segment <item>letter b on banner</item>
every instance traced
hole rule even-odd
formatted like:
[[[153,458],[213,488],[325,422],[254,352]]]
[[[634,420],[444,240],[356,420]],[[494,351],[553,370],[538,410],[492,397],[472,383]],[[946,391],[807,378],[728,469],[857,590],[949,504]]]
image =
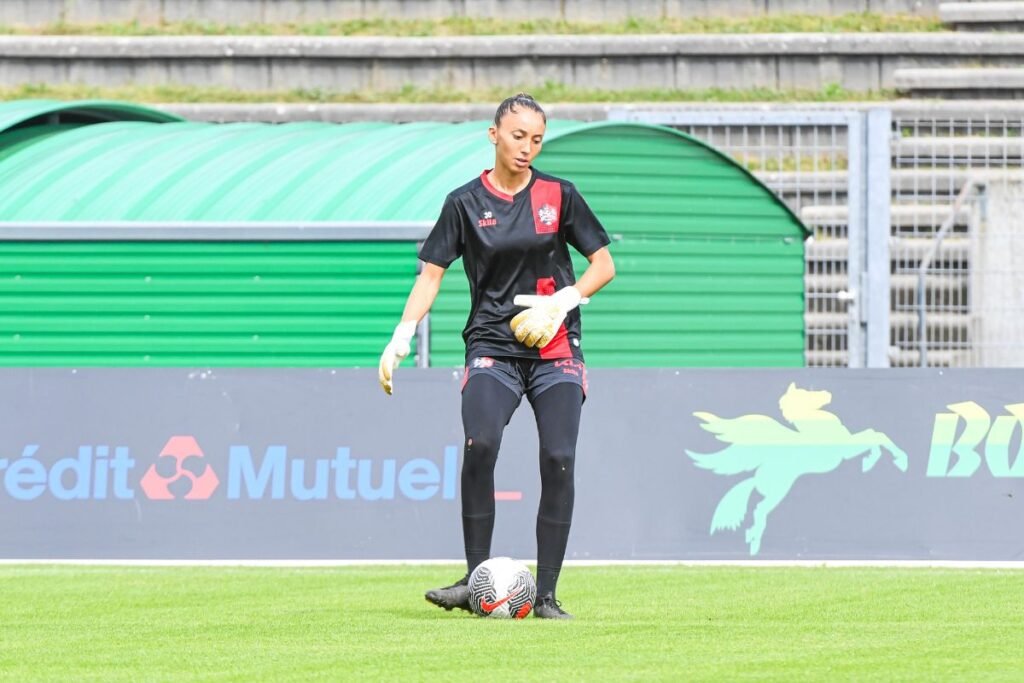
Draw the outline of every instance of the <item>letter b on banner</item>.
[[[1019,429],[1024,434],[1024,404],[1012,404],[1004,407],[1011,414],[998,416],[994,422],[983,408],[972,401],[948,405],[952,413],[939,413],[935,418],[927,472],[928,477],[970,477],[980,468],[982,457],[978,450],[984,441],[984,459],[992,475],[996,477],[1024,477],[1024,439],[1019,440],[1015,455],[1011,464],[1010,448],[1014,434]],[[961,420],[966,424],[958,439],[957,433]]]

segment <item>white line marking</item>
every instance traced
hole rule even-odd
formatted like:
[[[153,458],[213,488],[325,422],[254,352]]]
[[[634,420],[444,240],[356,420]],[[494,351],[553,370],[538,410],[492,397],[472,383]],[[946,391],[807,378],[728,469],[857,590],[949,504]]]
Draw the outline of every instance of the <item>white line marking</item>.
[[[768,568],[799,567],[812,568],[817,567],[840,568],[848,567],[976,569],[1024,569],[1024,561],[907,560],[651,560],[566,560],[565,567],[647,566],[713,567],[747,567]],[[0,566],[19,565],[123,566],[128,567],[272,567],[295,568],[383,566],[423,566],[463,564],[463,560],[419,560],[415,559],[395,560],[380,559],[372,560],[319,560],[315,559],[299,560],[220,559],[214,560],[146,559],[0,559]],[[531,559],[525,559],[526,563],[536,563]]]

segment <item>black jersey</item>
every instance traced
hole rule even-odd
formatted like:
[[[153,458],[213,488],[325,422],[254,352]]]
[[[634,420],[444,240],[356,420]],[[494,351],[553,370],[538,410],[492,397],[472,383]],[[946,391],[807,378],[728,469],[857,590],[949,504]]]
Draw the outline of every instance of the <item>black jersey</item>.
[[[467,359],[481,355],[535,358],[581,358],[579,308],[571,310],[553,340],[543,349],[528,347],[516,340],[510,327],[511,318],[523,309],[512,304],[517,294],[549,295],[576,281],[567,245],[588,256],[611,242],[605,230],[572,183],[534,170],[529,184],[514,196],[498,191],[487,180],[488,171],[447,196],[437,222],[420,250],[421,260],[446,268],[461,255],[471,290],[471,310],[463,335],[466,345]]]

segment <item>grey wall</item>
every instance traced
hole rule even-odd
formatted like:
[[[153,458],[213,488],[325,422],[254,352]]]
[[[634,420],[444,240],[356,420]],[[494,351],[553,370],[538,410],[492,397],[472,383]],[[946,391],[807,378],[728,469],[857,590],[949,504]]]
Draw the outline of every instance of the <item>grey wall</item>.
[[[118,38],[59,36],[0,36],[0,83],[73,83],[100,86],[179,84],[261,90],[323,89],[332,92],[392,92],[407,86],[468,90],[527,87],[547,82],[600,90],[733,88],[816,89],[833,83],[858,92],[893,87],[895,69],[913,67],[1018,66],[1024,54],[1024,34],[810,34],[595,36],[517,36],[429,38],[362,38],[197,36]]]
[[[400,17],[411,19],[457,17],[526,17],[592,21],[613,21],[630,17],[657,18],[661,17],[732,16],[791,13],[838,14],[854,12],[911,13],[937,16],[939,0],[515,0],[4,0],[0,5],[0,24],[43,25],[61,20],[71,23],[105,23],[137,20],[146,23],[188,21],[228,23],[275,22],[301,22]]]
[[[371,370],[330,371],[139,369],[2,369],[0,378],[0,556],[8,558],[146,558],[447,559],[461,557],[457,471],[462,435],[458,416],[460,371],[401,369],[394,398],[384,397]],[[1024,463],[1021,458],[1022,370],[593,370],[578,449],[576,515],[568,553],[574,559],[1020,559]],[[508,428],[499,460],[496,485],[510,499],[498,501],[494,553],[534,558],[534,517],[539,497],[535,430],[529,406],[521,406]],[[798,390],[831,391],[830,402],[790,424],[778,406],[792,382]],[[696,411],[725,418],[725,442],[704,429]],[[772,502],[756,548],[746,533],[767,502]],[[731,518],[738,528],[710,531],[714,522]],[[870,447],[888,443],[875,461]],[[716,461],[719,473],[697,465]],[[317,467],[324,487],[315,488]]]
[[[493,116],[495,104],[284,104],[274,103],[252,104],[231,104],[217,103],[203,104],[175,103],[159,105],[161,109],[191,120],[220,122],[247,121],[283,122],[317,120],[334,122],[373,121],[409,122],[414,121],[452,121],[485,120]],[[568,103],[544,103],[545,110],[550,118],[590,121],[606,120],[612,110],[629,110],[638,108],[646,111],[687,112],[751,109],[761,112],[793,112],[830,110],[857,111],[883,106],[891,108],[894,118],[910,118],[921,115],[933,118],[973,116],[1007,118],[1024,117],[1024,103],[1017,101],[991,102],[918,102],[903,100],[889,103],[868,102],[752,104],[708,103],[639,103],[632,105],[597,103],[578,104]],[[906,193],[914,189],[916,180],[904,172],[894,175],[894,182],[905,184],[899,188]],[[846,186],[843,180],[831,186],[841,200]],[[836,144],[843,144],[845,131],[838,131]]]

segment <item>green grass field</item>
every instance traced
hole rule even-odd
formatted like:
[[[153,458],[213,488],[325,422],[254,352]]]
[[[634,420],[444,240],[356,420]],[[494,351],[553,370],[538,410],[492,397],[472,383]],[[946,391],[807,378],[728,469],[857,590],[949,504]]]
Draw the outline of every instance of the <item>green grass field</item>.
[[[7,680],[190,680],[494,680],[498,681],[811,680],[1020,680],[1024,672],[1024,572],[1003,570],[682,567],[570,567],[564,570],[559,598],[577,618],[572,622],[483,620],[462,612],[447,613],[423,601],[422,590],[447,583],[460,572],[456,566],[395,566],[335,568],[129,568],[54,566],[0,566],[0,678]]]

